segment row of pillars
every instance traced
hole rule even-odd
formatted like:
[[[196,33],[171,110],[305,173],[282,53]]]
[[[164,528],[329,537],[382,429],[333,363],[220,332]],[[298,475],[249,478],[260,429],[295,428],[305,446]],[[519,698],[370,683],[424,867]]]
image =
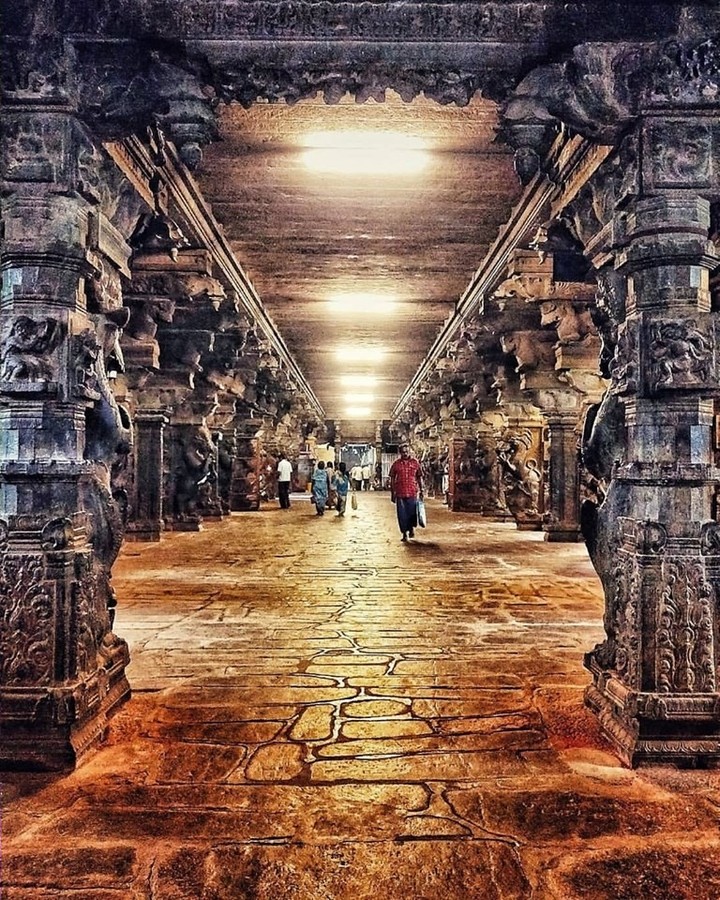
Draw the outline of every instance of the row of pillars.
[[[14,112],[12,166],[6,168],[0,368],[0,595],[6,599],[0,626],[0,759],[4,765],[69,766],[104,735],[108,716],[129,693],[126,643],[112,631],[112,566],[122,543],[121,515],[113,489],[113,473],[128,429],[106,370],[107,351],[117,339],[125,242],[105,213],[97,179],[89,178],[88,161],[96,152],[85,129],[69,115],[48,112],[38,133],[37,118]],[[693,763],[720,758],[719,644],[720,535],[716,499],[720,476],[716,456],[715,405],[720,396],[717,313],[709,276],[720,265],[707,196],[716,191],[716,135],[707,129],[699,146],[694,116],[673,120],[674,143],[663,155],[641,154],[643,194],[628,195],[583,243],[605,292],[610,385],[584,449],[590,471],[607,483],[607,492],[585,521],[589,552],[604,587],[606,640],[585,657],[593,680],[586,697],[620,755],[630,764],[656,759]],[[555,469],[558,486],[568,476],[575,425],[559,416],[553,443],[562,457]],[[552,396],[552,389],[532,381],[541,369],[524,364],[517,332],[514,340],[522,391],[536,390],[538,398]],[[639,120],[637,138],[654,146],[655,119]],[[678,160],[675,146],[696,148],[693,156]],[[157,418],[153,454],[160,462]],[[15,140],[27,128],[33,141]]]

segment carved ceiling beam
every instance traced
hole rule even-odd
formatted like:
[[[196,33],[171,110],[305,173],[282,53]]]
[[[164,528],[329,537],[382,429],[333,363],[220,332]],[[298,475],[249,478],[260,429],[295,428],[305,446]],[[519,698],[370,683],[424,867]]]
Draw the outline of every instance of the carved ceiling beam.
[[[419,385],[433,372],[436,361],[444,355],[446,348],[466,322],[484,311],[486,303],[506,276],[508,266],[516,249],[528,240],[540,224],[546,220],[549,206],[561,193],[561,185],[581,174],[586,180],[604,161],[612,151],[611,146],[596,146],[580,136],[561,134],[557,139],[548,157],[550,175],[538,173],[526,187],[523,195],[460,299],[394,409],[393,418],[398,417],[410,402]]]
[[[211,255],[214,268],[227,291],[231,291],[241,305],[244,312],[249,315],[269,342],[297,386],[306,396],[315,414],[324,419],[324,412],[302,372],[288,350],[277,328],[268,315],[258,295],[236,258],[221,228],[201,194],[197,185],[170,144],[165,151],[166,159],[163,169],[163,177],[174,208],[187,226],[188,231]],[[107,148],[122,172],[147,171],[154,168],[151,147],[136,138],[130,138],[120,144],[110,144]]]

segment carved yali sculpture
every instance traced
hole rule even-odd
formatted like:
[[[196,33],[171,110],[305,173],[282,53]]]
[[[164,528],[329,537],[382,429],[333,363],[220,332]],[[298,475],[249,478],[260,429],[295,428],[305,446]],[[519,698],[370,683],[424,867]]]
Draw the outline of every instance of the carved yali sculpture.
[[[595,648],[594,653],[603,665],[614,666],[617,651],[618,609],[622,596],[633,594],[625,591],[626,581],[624,570],[616,565],[619,537],[617,530],[617,521],[627,501],[627,487],[616,480],[611,480],[614,465],[623,459],[625,448],[625,426],[624,409],[616,394],[608,390],[600,406],[588,414],[582,448],[582,460],[589,473],[603,486],[608,486],[602,503],[598,505],[588,498],[583,502],[581,512],[581,528],[592,563],[603,585],[605,596],[604,622],[607,639]]]
[[[35,320],[22,314],[15,319],[5,340],[1,355],[2,363],[0,378],[5,381],[51,381],[56,375],[56,368],[51,356],[63,336],[63,328],[61,323],[51,317]]]
[[[116,401],[107,371],[123,372],[124,364],[119,342],[123,328],[129,317],[129,309],[122,308],[94,315],[96,330],[89,328],[76,337],[74,366],[77,391],[95,402],[87,409],[84,458],[95,465],[93,474],[84,491],[83,507],[90,513],[90,542],[93,549],[92,562],[87,562],[93,575],[85,577],[83,591],[92,591],[92,597],[86,602],[100,610],[105,610],[100,619],[111,629],[116,599],[111,583],[111,570],[121,546],[125,530],[122,511],[126,506],[126,498],[123,491],[115,489],[114,480],[126,463],[133,444],[132,424],[128,411]]]
[[[83,349],[79,352],[85,356],[79,363],[76,356],[76,374],[83,378],[85,385],[97,393],[97,401],[87,413],[85,458],[104,465],[109,473],[127,456],[132,445],[132,428],[129,413],[117,403],[111,387],[108,371],[119,373],[124,372],[124,361],[120,344],[122,329],[128,322],[129,311],[126,307],[98,315],[97,336],[94,345],[90,336],[86,331],[80,343]],[[95,356],[90,365],[90,356]]]

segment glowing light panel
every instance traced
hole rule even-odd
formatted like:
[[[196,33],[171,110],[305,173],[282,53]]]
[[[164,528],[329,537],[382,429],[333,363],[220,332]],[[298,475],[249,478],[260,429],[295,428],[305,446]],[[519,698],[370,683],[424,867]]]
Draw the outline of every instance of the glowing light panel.
[[[407,135],[388,132],[318,132],[308,135],[304,141],[306,149],[303,154],[303,161],[306,167],[314,171],[355,175],[415,175],[424,170],[429,162],[425,142],[418,138]]]
[[[383,348],[375,347],[341,347],[336,350],[336,356],[345,361],[368,362],[378,361],[383,358],[385,351]]]
[[[395,298],[387,295],[359,292],[336,293],[327,300],[333,311],[339,313],[355,314],[359,312],[374,314],[388,314],[392,312],[396,302]]]
[[[356,374],[358,375],[344,375],[340,377],[341,385],[359,388],[367,388],[375,386],[377,379],[374,375]]]

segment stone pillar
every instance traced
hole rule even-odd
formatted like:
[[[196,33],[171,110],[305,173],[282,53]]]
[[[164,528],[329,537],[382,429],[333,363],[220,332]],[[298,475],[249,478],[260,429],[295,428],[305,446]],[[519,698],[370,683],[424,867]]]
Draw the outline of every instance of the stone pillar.
[[[134,416],[135,436],[135,467],[134,494],[132,508],[134,513],[132,521],[127,525],[126,539],[133,541],[159,541],[164,528],[163,485],[164,431],[169,419],[162,413],[152,410],[138,410]]]
[[[580,525],[580,505],[581,501],[579,451],[578,418],[576,411],[568,415],[544,409],[549,435],[549,466],[548,507],[543,522],[546,540],[552,542],[578,542],[583,540]]]
[[[116,348],[119,328],[127,318],[120,295],[120,271],[127,273],[128,247],[101,211],[96,164],[100,156],[83,127],[65,112],[5,111],[2,148],[4,241],[2,251],[3,284],[0,311],[0,691],[0,766],[55,769],[71,766],[104,736],[109,716],[130,693],[125,671],[129,658],[126,644],[111,632],[115,599],[110,582],[111,568],[122,541],[122,512],[114,497],[111,477],[132,440],[125,416],[113,398],[105,363]]]
[[[534,416],[527,413],[531,406],[509,403],[502,408],[508,420],[501,440],[499,455],[503,475],[505,503],[516,522],[518,530],[543,530],[543,521],[545,488],[543,474],[545,459],[544,422],[538,410]]]
[[[496,430],[482,422],[475,423],[462,421],[455,423],[450,447],[449,476],[449,506],[454,511],[466,511],[475,512],[492,521],[505,521],[513,519],[505,501],[500,460],[498,454],[498,443]]]
[[[260,441],[258,437],[258,432],[260,428],[260,421],[255,419],[238,419],[236,435],[237,448],[233,464],[230,491],[230,511],[246,511],[259,509],[260,503]]]
[[[606,592],[605,626],[608,638],[585,657],[594,682],[585,695],[611,741],[627,763],[667,760],[693,764],[720,759],[720,693],[718,689],[718,589],[720,585],[720,529],[713,500],[720,475],[713,461],[713,398],[719,394],[716,312],[711,311],[708,274],[720,261],[709,240],[710,212],[708,201],[690,193],[670,190],[637,202],[626,220],[620,218],[613,224],[615,243],[621,247],[614,266],[627,279],[627,315],[619,327],[612,372],[612,389],[596,421],[590,442],[616,456],[618,443],[626,443],[605,498],[589,531],[588,545]],[[705,133],[696,122],[688,122],[682,136],[672,122],[673,143],[660,155],[646,153],[647,183],[709,177],[710,168],[696,155],[682,157],[679,169],[672,166],[676,153],[689,146],[701,148]],[[653,120],[650,131],[666,127]]]

